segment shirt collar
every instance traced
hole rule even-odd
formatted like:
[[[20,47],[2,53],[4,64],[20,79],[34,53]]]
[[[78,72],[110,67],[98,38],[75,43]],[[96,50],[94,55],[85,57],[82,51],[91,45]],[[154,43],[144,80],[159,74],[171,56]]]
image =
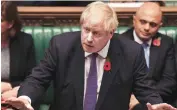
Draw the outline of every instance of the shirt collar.
[[[103,58],[106,58],[107,56],[110,43],[110,40],[109,40],[104,48],[98,52],[97,52],[99,55],[100,56]],[[91,54],[93,53],[91,53],[85,52],[85,57],[87,57]]]
[[[135,41],[140,44],[143,44],[143,41],[139,39],[139,38],[136,33],[134,29],[133,34],[133,36]],[[152,40],[151,38],[147,43],[150,47],[151,46]]]

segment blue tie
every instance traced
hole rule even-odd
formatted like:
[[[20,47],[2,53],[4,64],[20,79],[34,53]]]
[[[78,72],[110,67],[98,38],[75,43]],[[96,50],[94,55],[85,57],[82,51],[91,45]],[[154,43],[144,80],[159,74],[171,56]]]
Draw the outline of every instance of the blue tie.
[[[97,71],[96,58],[98,55],[97,53],[93,53],[91,57],[90,71],[89,72],[87,80],[86,90],[84,104],[84,109],[82,110],[94,110],[95,108],[95,107],[97,100]]]
[[[147,43],[143,43],[142,46],[144,50],[144,56],[145,54],[146,63],[149,70],[149,61],[148,48],[149,45]]]

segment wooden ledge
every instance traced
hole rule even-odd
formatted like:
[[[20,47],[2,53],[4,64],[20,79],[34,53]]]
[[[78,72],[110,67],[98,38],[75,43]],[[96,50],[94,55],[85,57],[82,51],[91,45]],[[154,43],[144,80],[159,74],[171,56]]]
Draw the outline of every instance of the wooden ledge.
[[[80,15],[85,8],[86,7],[45,7],[41,6],[37,7],[33,6],[29,7],[30,6],[26,7],[19,6],[18,9],[20,16],[25,17],[53,17],[51,16],[56,17],[75,17],[79,18],[80,16]],[[127,16],[127,17],[131,16],[136,12],[137,8],[114,8],[116,12],[119,17],[123,16]],[[164,16],[168,15],[173,16],[177,16],[177,7],[162,7],[162,10],[164,14]]]

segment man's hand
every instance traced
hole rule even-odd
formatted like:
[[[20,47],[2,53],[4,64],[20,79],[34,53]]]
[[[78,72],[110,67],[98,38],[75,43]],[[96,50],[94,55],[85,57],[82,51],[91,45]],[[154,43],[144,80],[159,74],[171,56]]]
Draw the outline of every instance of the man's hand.
[[[2,94],[1,93],[1,98],[4,100],[6,100],[11,97],[17,97],[17,93],[11,90],[10,90],[8,91],[7,91]]]
[[[175,108],[168,104],[164,103],[151,105],[150,103],[147,103],[147,106],[148,110],[177,110],[177,108]]]
[[[12,97],[10,98],[4,101],[6,102],[3,102],[13,106],[14,107],[20,110],[34,110],[30,103],[27,99],[21,97],[17,98],[16,97]]]
[[[11,90],[12,88],[11,84],[7,82],[1,82],[1,93],[3,93],[3,92]]]
[[[132,94],[130,100],[129,106],[129,110],[133,110],[134,107],[138,104],[139,104],[139,102],[134,95],[135,94]]]
[[[6,100],[11,97],[17,97],[17,93],[19,88],[19,86],[15,87],[11,90],[7,91],[6,91],[1,94],[1,98],[4,100]]]

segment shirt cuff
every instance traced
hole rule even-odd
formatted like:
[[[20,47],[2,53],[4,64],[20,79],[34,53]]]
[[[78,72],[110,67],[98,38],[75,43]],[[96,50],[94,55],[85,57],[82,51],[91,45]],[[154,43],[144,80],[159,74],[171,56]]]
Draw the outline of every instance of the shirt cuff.
[[[23,95],[21,96],[17,97],[19,98],[21,98],[26,99],[31,105],[31,100],[28,96]]]

